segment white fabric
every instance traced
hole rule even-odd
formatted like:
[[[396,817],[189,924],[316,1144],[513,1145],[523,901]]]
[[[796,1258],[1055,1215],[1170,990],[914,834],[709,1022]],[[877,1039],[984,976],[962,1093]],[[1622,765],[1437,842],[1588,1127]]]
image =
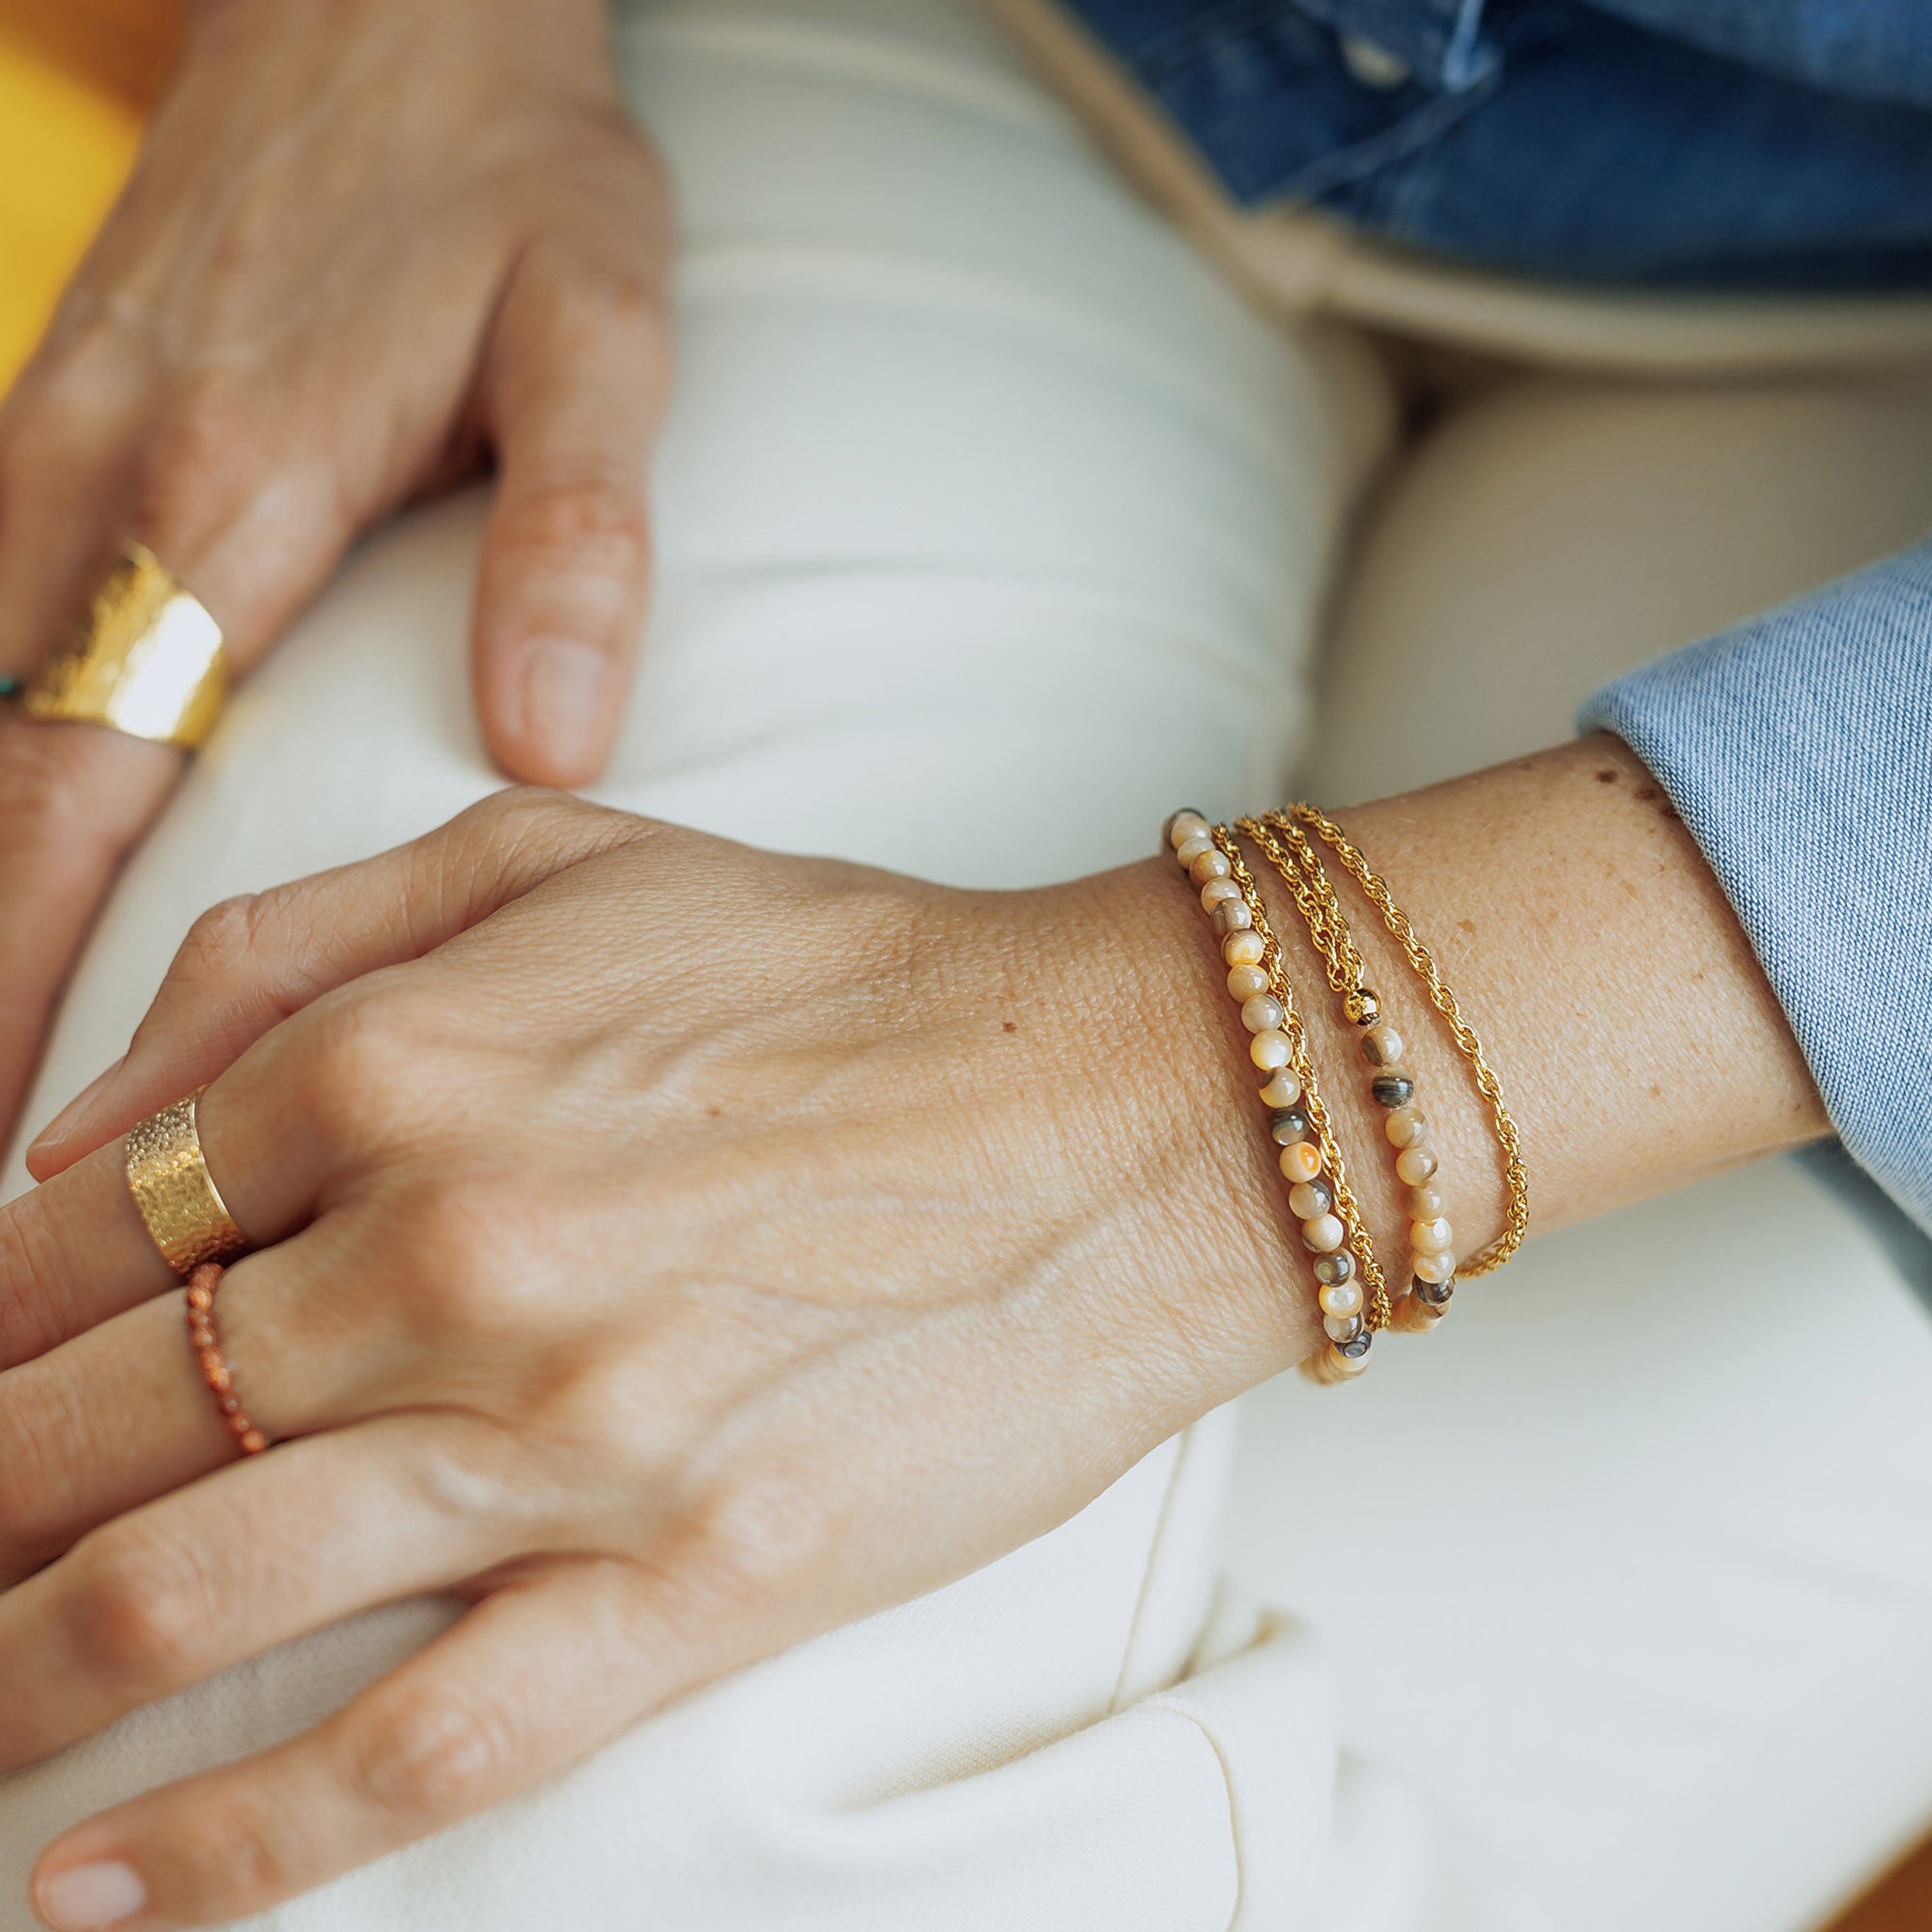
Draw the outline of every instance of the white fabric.
[[[1932,1810],[1932,1622],[1930,1331],[1841,1210],[1776,1168],[1539,1247],[1428,1343],[1391,1348],[1365,1384],[1329,1394],[1289,1379],[1253,1399],[1224,1564],[1231,1422],[1214,1416],[1150,1459],[1068,1525],[951,1589],[803,1648],[689,1702],[543,1790],[257,1920],[252,1932],[1515,1932],[1518,1927],[1797,1932]],[[1108,176],[954,0],[701,0],[641,11],[625,28],[639,100],[681,174],[690,233],[680,396],[658,477],[664,577],[635,709],[608,799],[768,843],[834,851],[976,883],[1029,884],[1133,857],[1177,801],[1222,809],[1269,795],[1305,722],[1301,664],[1339,520],[1375,435],[1359,365],[1311,337],[1270,338]],[[246,693],[113,902],[70,999],[31,1117],[38,1121],[119,1052],[179,937],[206,901],[361,854],[432,826],[491,786],[469,719],[463,639],[479,512],[475,497],[415,516],[364,549]],[[29,1932],[18,1883],[48,1837],[105,1803],[289,1736],[421,1643],[450,1612],[430,1602],[389,1608],[284,1648],[0,1784],[0,1932]],[[1405,724],[1400,640],[1378,635],[1390,679],[1355,699]],[[1455,731],[1450,699],[1421,728]]]

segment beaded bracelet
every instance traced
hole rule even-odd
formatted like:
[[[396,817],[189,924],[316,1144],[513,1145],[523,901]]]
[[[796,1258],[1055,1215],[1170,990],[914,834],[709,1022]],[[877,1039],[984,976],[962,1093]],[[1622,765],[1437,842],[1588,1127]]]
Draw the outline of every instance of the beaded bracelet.
[[[1288,887],[1320,956],[1331,989],[1340,996],[1344,1017],[1358,1030],[1358,1046],[1371,1070],[1370,1094],[1384,1113],[1384,1135],[1396,1151],[1394,1166],[1410,1213],[1410,1284],[1392,1313],[1391,1326],[1410,1332],[1426,1331],[1439,1321],[1453,1295],[1456,1270],[1452,1233],[1435,1153],[1428,1146],[1427,1118],[1415,1103],[1415,1076],[1401,1063],[1406,1042],[1386,1017],[1379,997],[1365,985],[1365,968],[1339,899],[1317,852],[1294,822],[1273,811],[1236,820],[1235,828],[1262,850]]]
[[[1311,805],[1301,801],[1290,807],[1287,813],[1266,813],[1271,822],[1299,821],[1326,843],[1374,906],[1422,981],[1433,1003],[1447,1024],[1458,1048],[1470,1065],[1475,1083],[1489,1104],[1504,1160],[1507,1194],[1504,1232],[1483,1251],[1458,1264],[1457,1274],[1464,1280],[1494,1272],[1515,1254],[1524,1238],[1529,1225],[1529,1191],[1519,1132],[1503,1099],[1499,1084],[1477,1035],[1463,1017],[1434,958],[1381,879],[1338,825]]]
[[[1190,810],[1175,813],[1163,827],[1164,840],[1194,883],[1229,970],[1228,984],[1251,1037],[1249,1056],[1262,1076],[1260,1097],[1269,1109],[1269,1128],[1281,1171],[1291,1184],[1290,1207],[1301,1223],[1303,1244],[1313,1255],[1327,1346],[1301,1365],[1311,1378],[1328,1383],[1353,1378],[1366,1367],[1374,1332],[1389,1322],[1387,1287],[1348,1180],[1345,1162],[1320,1094],[1306,1038],[1264,901],[1232,834]]]

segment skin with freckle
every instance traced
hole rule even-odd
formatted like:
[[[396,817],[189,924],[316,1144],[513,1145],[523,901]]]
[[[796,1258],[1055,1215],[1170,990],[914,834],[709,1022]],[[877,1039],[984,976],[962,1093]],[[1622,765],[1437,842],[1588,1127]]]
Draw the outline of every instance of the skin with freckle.
[[[43,1186],[0,1211],[0,1773],[94,1733],[127,1710],[372,1603],[454,1586],[476,1605],[449,1634],[301,1738],[106,1811],[47,1848],[36,1883],[103,1861],[137,1870],[151,1902],[129,1932],[216,1923],[254,1913],[526,1788],[696,1684],[964,1573],[1063,1521],[1176,1429],[1323,1344],[1312,1281],[1221,956],[1171,855],[1043,892],[961,894],[852,867],[777,857],[545,794],[506,794],[402,852],[213,912],[189,938],[126,1064],[33,1153]],[[1819,1099],[1740,929],[1684,829],[1640,801],[1632,754],[1599,739],[1340,814],[1413,918],[1488,1046],[1521,1131],[1538,1226],[1575,1219],[1823,1131]],[[221,1337],[251,1413],[279,1445],[240,1464],[197,1378],[155,1373],[178,1340],[179,1302],[125,1188],[117,1135],[203,1082],[202,1139],[230,1206],[258,1245],[222,1283]],[[1502,1177],[1467,1071],[1378,922],[1358,916],[1357,943],[1421,1081],[1456,1238],[1470,1252],[1501,1227]],[[1289,950],[1318,1065],[1360,1065],[1310,952]],[[1381,1158],[1355,1163],[1356,1188],[1384,1253],[1405,1253],[1411,1207]],[[1377,1147],[1382,1121],[1363,1079],[1334,1079],[1328,1097],[1344,1148]],[[704,904],[758,905],[721,954]],[[318,984],[307,934],[327,925],[335,983]]]

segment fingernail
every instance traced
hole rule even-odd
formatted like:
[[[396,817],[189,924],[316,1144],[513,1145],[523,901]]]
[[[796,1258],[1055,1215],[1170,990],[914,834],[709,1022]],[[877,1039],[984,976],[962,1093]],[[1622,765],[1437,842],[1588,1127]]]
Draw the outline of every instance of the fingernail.
[[[34,1900],[41,1915],[56,1932],[96,1932],[119,1923],[146,1908],[146,1887],[133,1866],[121,1861],[94,1861],[67,1868],[38,1880]]]
[[[577,639],[552,638],[537,640],[528,648],[523,693],[525,728],[533,745],[559,768],[587,775],[596,767],[611,730],[611,709],[614,700],[611,660],[607,654]]]
[[[29,1158],[43,1151],[49,1151],[68,1139],[100,1095],[115,1080],[127,1063],[125,1054],[64,1108],[34,1140],[26,1151]]]

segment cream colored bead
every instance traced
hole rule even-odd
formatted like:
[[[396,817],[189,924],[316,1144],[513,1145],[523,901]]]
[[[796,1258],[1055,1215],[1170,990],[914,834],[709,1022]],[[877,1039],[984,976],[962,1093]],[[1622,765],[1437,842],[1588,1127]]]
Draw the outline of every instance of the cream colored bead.
[[[1324,1315],[1345,1318],[1359,1313],[1363,1306],[1363,1293],[1357,1282],[1351,1280],[1321,1289],[1319,1295],[1319,1301]]]
[[[1269,985],[1268,975],[1257,964],[1237,964],[1230,969],[1227,976],[1227,984],[1230,994],[1237,1001],[1244,1002],[1258,995],[1266,993]]]
[[[1297,1183],[1291,1191],[1289,1197],[1290,1211],[1297,1220],[1306,1221],[1329,1212],[1332,1208],[1332,1193],[1320,1179]]]
[[[1277,1069],[1287,1065],[1292,1057],[1292,1045],[1286,1035],[1275,1028],[1254,1034],[1250,1043],[1250,1058],[1256,1067],[1264,1070]]]
[[[1264,945],[1259,933],[1249,929],[1229,933],[1223,941],[1223,958],[1229,967],[1260,964],[1264,954]]]
[[[1445,1253],[1451,1249],[1453,1238],[1451,1224],[1446,1218],[1437,1217],[1431,1220],[1417,1220],[1410,1225],[1410,1243],[1415,1252],[1422,1255]]]
[[[1455,1274],[1459,1259],[1453,1252],[1445,1250],[1435,1254],[1417,1254],[1412,1261],[1412,1272],[1423,1280],[1434,1284],[1451,1280]]]
[[[1340,1218],[1332,1213],[1325,1213],[1307,1220],[1302,1224],[1301,1236],[1305,1247],[1316,1253],[1329,1253],[1341,1247],[1346,1237],[1346,1230]]]
[[[1420,1108],[1410,1105],[1396,1109],[1386,1117],[1384,1127],[1386,1137],[1392,1146],[1399,1150],[1421,1144],[1427,1137],[1427,1121]]]
[[[1217,935],[1229,935],[1253,926],[1253,917],[1245,901],[1237,896],[1231,899],[1224,899],[1213,906],[1210,916],[1210,928]]]
[[[1396,1163],[1397,1176],[1405,1184],[1412,1187],[1421,1185],[1435,1175],[1437,1165],[1436,1156],[1426,1147],[1411,1147],[1399,1153]]]
[[[1321,1157],[1319,1150],[1312,1143],[1298,1142],[1282,1149],[1278,1160],[1281,1171],[1290,1181],[1299,1183],[1313,1180],[1321,1171]]]
[[[1183,811],[1177,814],[1169,829],[1170,842],[1177,852],[1190,841],[1207,837],[1210,830],[1208,823],[1199,813]]]
[[[1209,880],[1201,888],[1200,898],[1204,910],[1211,915],[1222,901],[1239,900],[1241,896],[1239,887],[1230,878],[1215,878]]]
[[[1191,838],[1177,848],[1177,859],[1183,867],[1190,868],[1200,857],[1218,850],[1212,838],[1204,833]]]
[[[1241,1022],[1256,1036],[1280,1029],[1285,1019],[1285,1011],[1280,1002],[1267,992],[1261,991],[1245,1000],[1240,1010]]]
[[[1289,1067],[1273,1069],[1269,1077],[1260,1089],[1259,1096],[1264,1103],[1271,1108],[1286,1108],[1293,1106],[1302,1097],[1302,1088],[1298,1076]]]
[[[1392,1026],[1380,1024],[1368,1029],[1361,1037],[1361,1049],[1364,1057],[1371,1065],[1378,1067],[1391,1066],[1399,1063],[1405,1050],[1405,1041]]]
[[[1188,867],[1190,878],[1198,885],[1204,885],[1211,878],[1228,877],[1232,869],[1228,859],[1216,848],[1210,846],[1193,859]]]
[[[1447,1199],[1445,1191],[1434,1181],[1410,1188],[1408,1205],[1412,1219],[1426,1220],[1435,1218],[1446,1212]]]

